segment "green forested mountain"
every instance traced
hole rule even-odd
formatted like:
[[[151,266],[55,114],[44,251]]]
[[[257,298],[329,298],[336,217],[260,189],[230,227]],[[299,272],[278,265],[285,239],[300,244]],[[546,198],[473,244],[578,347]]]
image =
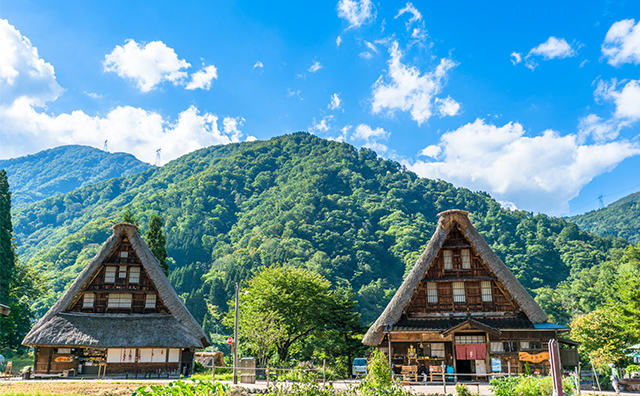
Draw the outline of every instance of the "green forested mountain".
[[[640,241],[640,192],[636,192],[610,204],[605,208],[593,211],[580,215],[568,218],[568,220],[576,223],[582,229],[598,235],[624,238],[633,243]]]
[[[286,262],[316,270],[337,285],[351,287],[356,294],[363,320],[367,324],[375,319],[424,248],[435,228],[438,212],[453,208],[469,210],[474,224],[527,289],[532,290],[545,286],[552,288],[572,274],[589,269],[619,253],[627,244],[625,240],[588,234],[565,220],[504,209],[489,195],[456,188],[447,182],[419,178],[396,162],[381,159],[372,151],[318,138],[304,132],[268,140],[210,147],[188,154],[166,165],[123,178],[107,180],[15,210],[14,227],[20,254],[49,278],[51,292],[37,307],[41,313],[50,306],[94,254],[110,233],[110,227],[119,220],[123,210],[128,207],[143,226],[154,213],[163,217],[172,282],[196,318],[210,331],[220,312],[224,312],[235,281],[245,279],[259,266]]]
[[[69,192],[77,188],[107,179],[126,176],[148,169],[152,166],[139,160],[132,155],[124,153],[109,153],[92,147],[75,145],[69,145],[42,151],[32,155],[6,160],[0,160],[0,169],[5,169],[9,177],[12,193],[13,207],[22,206],[55,195]]]

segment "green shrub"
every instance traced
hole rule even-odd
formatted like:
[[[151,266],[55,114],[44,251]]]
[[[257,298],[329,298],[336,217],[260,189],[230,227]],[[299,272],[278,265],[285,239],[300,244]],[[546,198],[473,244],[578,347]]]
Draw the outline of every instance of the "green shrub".
[[[510,396],[514,395],[525,396],[550,396],[553,392],[553,385],[551,376],[542,377],[521,375],[516,377],[508,377],[497,379],[492,379],[490,382],[492,395],[497,396]],[[563,379],[563,389],[566,395],[573,395],[575,386],[573,382],[570,378]]]
[[[201,396],[226,396],[230,389],[229,386],[223,384],[207,381],[196,380],[191,382],[183,381],[179,381],[171,382],[166,385],[152,385],[139,387],[131,396],[192,396],[196,395]]]
[[[627,374],[635,373],[636,372],[640,372],[640,366],[635,364],[630,364],[632,365],[627,366],[626,370],[625,370]]]

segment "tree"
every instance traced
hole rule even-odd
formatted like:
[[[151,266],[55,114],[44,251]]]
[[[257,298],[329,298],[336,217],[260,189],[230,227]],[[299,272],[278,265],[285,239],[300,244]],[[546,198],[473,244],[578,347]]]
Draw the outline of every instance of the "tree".
[[[16,259],[13,238],[13,230],[11,218],[11,192],[9,188],[9,184],[7,174],[5,170],[0,170],[0,303],[4,302],[7,303],[9,298],[11,282],[14,276]]]
[[[160,263],[165,275],[169,276],[169,268],[167,261],[166,240],[162,232],[163,222],[162,218],[156,215],[151,215],[149,222],[149,228],[146,235],[146,242],[153,253]]]
[[[7,317],[0,316],[0,350],[5,348],[18,349],[23,338],[30,329],[33,316],[30,304],[43,293],[42,281],[38,273],[26,264],[20,264],[17,259],[13,237],[13,230],[11,218],[11,194],[6,171],[0,169],[0,302],[11,307],[11,314]]]
[[[133,224],[139,227],[139,223],[137,219],[131,212],[130,208],[127,208],[123,211],[122,216],[122,220],[123,222]]]
[[[581,343],[579,347],[580,352],[589,356],[595,365],[604,367],[607,363],[619,361],[625,358],[625,354],[624,349],[630,345],[630,341],[619,314],[613,308],[603,308],[591,312],[574,319],[570,325],[572,338]]]
[[[353,302],[345,302],[345,294],[332,292],[330,282],[319,274],[309,269],[278,264],[263,268],[247,281],[245,291],[240,294],[240,313],[239,324],[242,343],[247,343],[255,353],[259,347],[269,355],[274,349],[281,362],[285,362],[293,345],[307,337],[329,331],[336,318],[341,322],[352,322],[352,317],[344,311],[352,312],[355,305]],[[260,340],[249,338],[254,337],[255,327],[258,323],[264,327],[265,337]],[[231,327],[234,317],[234,308],[232,305],[224,320],[226,326]]]

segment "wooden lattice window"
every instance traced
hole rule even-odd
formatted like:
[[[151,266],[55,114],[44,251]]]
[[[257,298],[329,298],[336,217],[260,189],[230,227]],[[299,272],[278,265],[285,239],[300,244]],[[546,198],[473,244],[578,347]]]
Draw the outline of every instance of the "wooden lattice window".
[[[470,269],[471,267],[471,257],[470,250],[468,249],[463,249],[462,251],[461,249],[462,268],[465,269]]]
[[[108,296],[108,308],[131,308],[132,296],[130,293],[110,293]]]
[[[118,277],[121,278],[126,278],[127,276],[127,266],[125,265],[120,265],[119,268],[118,273]]]
[[[140,267],[130,267],[129,270],[129,283],[139,283],[140,279]]]
[[[437,284],[433,282],[432,282],[428,282],[427,285],[427,299],[428,303],[438,303]]]
[[[114,266],[106,266],[105,269],[105,283],[115,283],[116,270],[118,268]]]
[[[465,287],[464,282],[452,282],[453,292],[453,301],[456,302],[465,302]]]
[[[445,356],[445,344],[443,343],[431,343],[431,356],[433,357],[444,358]]]
[[[121,251],[120,253],[120,257],[123,258],[128,258],[128,252],[126,251]]]
[[[443,254],[444,264],[444,268],[445,270],[449,270],[453,269],[453,252],[450,250],[444,250]]]
[[[482,301],[485,302],[491,302],[492,300],[492,291],[491,282],[489,281],[482,281],[481,283],[481,287]]]
[[[147,294],[146,297],[145,304],[145,308],[149,308],[154,309],[156,308],[156,295],[154,294]]]
[[[94,306],[94,293],[84,293],[83,298],[83,303],[82,307],[85,308],[93,308]]]

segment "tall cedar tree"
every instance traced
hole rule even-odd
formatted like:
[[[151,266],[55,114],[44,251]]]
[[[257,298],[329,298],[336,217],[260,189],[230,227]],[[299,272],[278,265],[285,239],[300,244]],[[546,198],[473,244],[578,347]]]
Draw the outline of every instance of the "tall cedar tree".
[[[162,232],[163,221],[158,215],[151,215],[149,222],[149,228],[146,235],[146,241],[149,247],[160,263],[165,275],[169,276],[169,268],[167,262],[166,240]]]
[[[139,227],[139,223],[136,217],[131,213],[130,208],[126,208],[124,212],[122,214],[122,220],[123,222],[133,224]]]
[[[11,193],[9,189],[9,184],[7,174],[5,170],[0,170],[0,303],[8,304],[11,283],[15,270],[15,254],[13,242],[13,230],[11,218]]]

